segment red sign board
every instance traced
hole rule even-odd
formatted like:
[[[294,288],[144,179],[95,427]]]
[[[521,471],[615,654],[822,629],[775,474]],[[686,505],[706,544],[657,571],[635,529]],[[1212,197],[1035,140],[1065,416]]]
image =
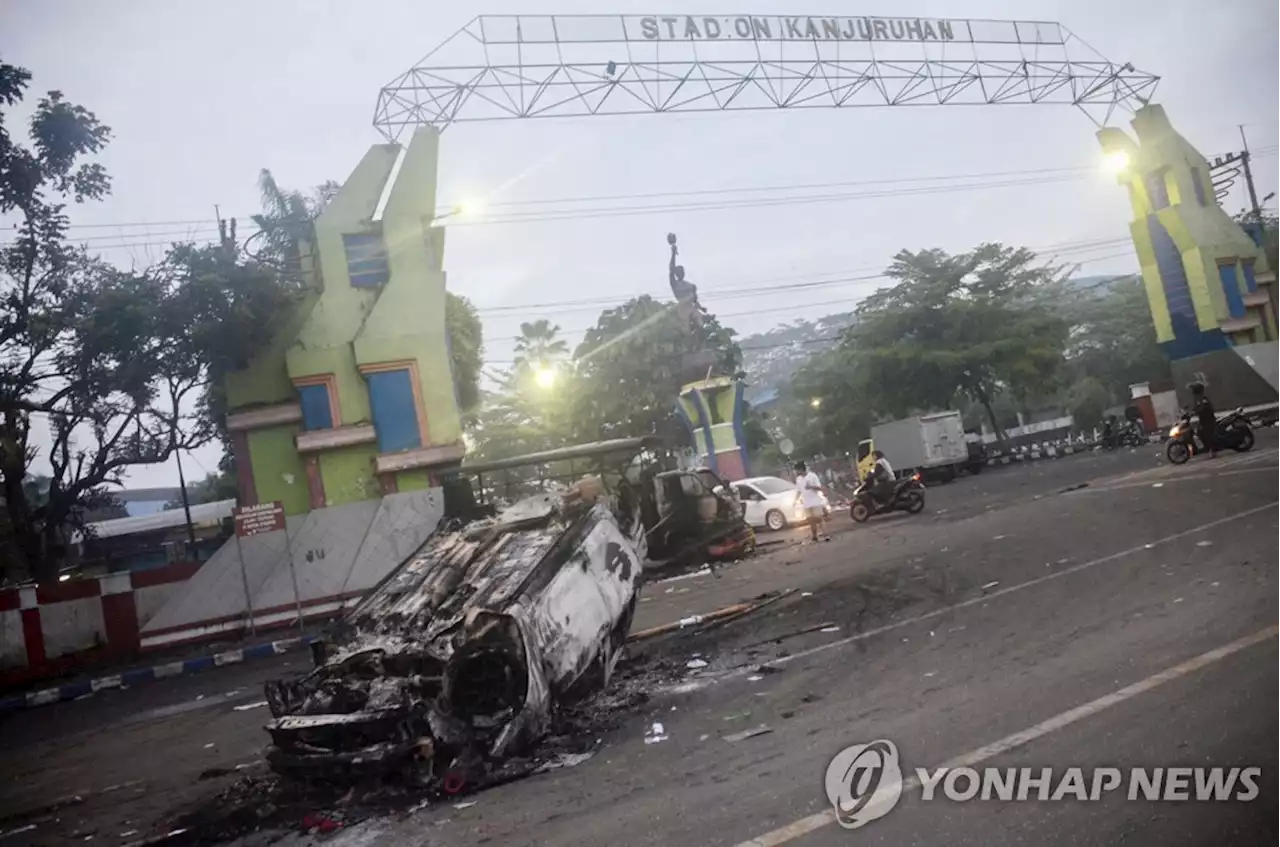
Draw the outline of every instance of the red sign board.
[[[247,538],[258,534],[286,529],[286,521],[283,505],[279,500],[247,507],[237,507],[232,510],[236,535],[241,538]]]

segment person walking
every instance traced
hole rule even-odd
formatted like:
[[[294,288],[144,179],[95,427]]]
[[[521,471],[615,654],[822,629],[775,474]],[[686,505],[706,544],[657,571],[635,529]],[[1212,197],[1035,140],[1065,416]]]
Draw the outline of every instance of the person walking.
[[[809,470],[803,461],[796,463],[796,490],[800,495],[813,541],[826,540],[830,538],[825,532],[825,505],[822,494],[822,484],[817,474]]]

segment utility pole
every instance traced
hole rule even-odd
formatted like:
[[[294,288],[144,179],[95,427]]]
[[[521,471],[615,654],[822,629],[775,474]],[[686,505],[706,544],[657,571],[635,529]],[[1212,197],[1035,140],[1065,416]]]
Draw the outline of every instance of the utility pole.
[[[188,540],[190,546],[189,555],[193,557],[197,555],[195,547],[196,541],[190,507],[189,498],[179,451],[175,445],[174,454],[176,460],[181,493],[181,499],[184,511]]]
[[[1255,222],[1261,223],[1262,218],[1261,209],[1258,199],[1250,167],[1250,154],[1244,129],[1244,125],[1238,125],[1244,149],[1241,156],[1242,165]]]

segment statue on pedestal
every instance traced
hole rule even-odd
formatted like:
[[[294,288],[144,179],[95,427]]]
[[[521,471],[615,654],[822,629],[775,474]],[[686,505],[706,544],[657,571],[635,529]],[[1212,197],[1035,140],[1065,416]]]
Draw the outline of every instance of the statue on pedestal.
[[[674,233],[669,233],[667,239],[671,252],[669,268],[669,284],[677,302],[677,307],[683,321],[693,328],[700,328],[703,321],[702,309],[697,298],[697,287],[685,279],[684,268],[676,263],[678,253],[677,238]]]

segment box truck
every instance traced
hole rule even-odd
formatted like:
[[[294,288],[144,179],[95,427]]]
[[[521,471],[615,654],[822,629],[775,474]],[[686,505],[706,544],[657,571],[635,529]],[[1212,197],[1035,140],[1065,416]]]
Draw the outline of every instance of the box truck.
[[[872,426],[870,438],[859,443],[857,465],[859,477],[864,478],[874,465],[873,451],[881,450],[899,477],[919,471],[928,478],[952,479],[961,469],[972,469],[970,451],[965,435],[961,415],[957,410],[916,416]]]

